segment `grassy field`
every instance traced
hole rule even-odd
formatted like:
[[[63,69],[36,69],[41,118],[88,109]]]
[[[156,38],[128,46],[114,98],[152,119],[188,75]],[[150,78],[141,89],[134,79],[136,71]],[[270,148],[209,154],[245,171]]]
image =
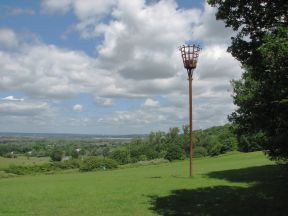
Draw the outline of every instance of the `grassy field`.
[[[25,156],[19,156],[16,158],[8,158],[0,157],[0,170],[3,169],[7,168],[11,165],[21,165],[25,166],[41,164],[46,163],[50,161],[50,157],[29,157],[29,158]]]
[[[177,162],[158,165],[88,173],[76,173],[49,175],[28,176],[0,179],[0,215],[35,216],[65,216],[126,215],[202,215],[287,215],[288,210],[287,199],[288,190],[287,177],[281,166],[272,164],[260,151],[252,153],[235,153],[212,158],[194,159],[194,178],[188,178],[188,161]]]

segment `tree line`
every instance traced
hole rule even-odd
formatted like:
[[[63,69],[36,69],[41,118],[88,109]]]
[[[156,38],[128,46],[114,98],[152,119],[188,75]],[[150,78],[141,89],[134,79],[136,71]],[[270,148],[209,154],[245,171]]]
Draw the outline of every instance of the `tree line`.
[[[163,158],[171,161],[184,159],[189,156],[189,130],[188,126],[184,126],[180,129],[176,127],[172,128],[167,132],[158,131],[152,132],[144,138],[135,138],[129,141],[111,140],[103,140],[83,139],[85,140],[45,138],[47,139],[31,139],[24,138],[2,139],[0,146],[0,155],[6,157],[15,157],[18,155],[25,155],[28,157],[36,156],[37,157],[51,157],[51,161],[60,161],[64,159],[81,159],[88,156],[95,156],[112,159],[116,161],[120,164],[135,163],[139,161],[145,161],[159,158]],[[194,148],[193,146],[194,157],[214,156],[238,149],[238,145],[236,137],[231,130],[231,125],[227,125],[214,127],[204,130],[195,130],[193,134]]]

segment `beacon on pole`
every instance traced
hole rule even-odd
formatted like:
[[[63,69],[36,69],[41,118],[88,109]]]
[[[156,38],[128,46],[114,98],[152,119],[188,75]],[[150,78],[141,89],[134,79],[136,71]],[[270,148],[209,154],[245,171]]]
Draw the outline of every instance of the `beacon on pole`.
[[[194,43],[193,45],[184,45],[179,48],[182,58],[184,66],[184,67],[187,71],[188,75],[189,89],[189,119],[190,139],[190,143],[189,147],[190,157],[190,177],[192,177],[192,165],[193,149],[192,130],[192,88],[193,72],[197,65],[198,56],[201,49],[199,45],[197,45],[197,47]]]

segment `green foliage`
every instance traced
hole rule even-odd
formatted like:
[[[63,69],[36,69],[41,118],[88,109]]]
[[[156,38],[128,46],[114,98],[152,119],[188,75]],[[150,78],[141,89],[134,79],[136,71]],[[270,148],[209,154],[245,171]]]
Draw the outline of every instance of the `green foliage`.
[[[139,161],[148,161],[165,157],[169,148],[172,146],[179,146],[176,148],[184,150],[184,157],[189,155],[189,130],[188,126],[183,126],[181,132],[179,128],[171,128],[167,133],[159,131],[150,133],[149,136],[126,141],[110,140],[80,139],[68,138],[64,139],[48,138],[43,139],[33,138],[0,138],[0,153],[10,154],[13,150],[15,156],[22,158],[22,155],[26,155],[24,165],[33,165],[36,158],[34,157],[38,157],[36,161],[48,162],[45,158],[40,159],[40,156],[51,155],[51,161],[61,161],[64,155],[75,159],[82,158],[89,156],[97,156],[116,160],[119,164],[136,163]],[[230,126],[226,125],[225,126],[215,127],[209,129],[194,131],[193,136],[194,149],[200,147],[206,149],[200,152],[197,157],[202,155],[204,156],[209,155],[209,149],[215,144],[221,144],[221,153],[235,150],[237,145],[237,141],[235,137],[230,131]],[[63,163],[59,163],[60,166],[67,162],[63,161]],[[29,162],[29,158],[35,158]],[[6,167],[10,164],[8,164],[2,167]],[[15,158],[12,163],[16,162]],[[21,162],[17,163],[14,164],[21,164]]]
[[[55,149],[51,152],[50,157],[52,161],[61,161],[63,156],[63,152],[62,151],[58,149]]]
[[[109,157],[115,159],[119,164],[134,163],[139,162],[137,161],[152,160],[158,158],[166,158],[171,160],[182,159],[189,156],[189,126],[182,126],[182,132],[177,128],[170,128],[169,133],[159,132],[151,132],[147,139],[137,139],[133,140],[128,144],[116,150],[109,155]],[[193,131],[193,144],[196,157],[205,156],[213,156],[236,150],[238,142],[236,137],[233,133],[230,125],[223,125],[225,126],[214,127],[204,130]],[[176,153],[179,156],[175,156]]]
[[[91,156],[84,159],[80,166],[80,171],[84,172],[91,171],[100,170],[113,169],[118,167],[118,165],[116,161],[111,159],[106,158],[106,159],[95,157]]]
[[[268,33],[272,32],[280,26],[287,26],[287,13],[288,7],[285,0],[270,1],[270,0],[255,1],[237,0],[239,1],[231,0],[208,0],[209,4],[217,8],[216,18],[224,21],[227,26],[238,32],[237,36],[232,38],[232,45],[228,49],[229,52],[244,65],[248,65],[251,66],[256,65],[262,61],[258,58],[260,53],[254,52],[262,45],[264,36]]]
[[[245,71],[240,80],[232,81],[234,92],[233,99],[238,108],[231,114],[229,118],[235,125],[235,130],[238,136],[240,148],[246,151],[262,148],[272,159],[279,160],[288,160],[288,149],[287,145],[288,135],[288,78],[287,74],[288,68],[288,30],[287,26],[288,14],[288,5],[285,0],[273,1],[264,0],[260,2],[256,1],[210,0],[209,3],[218,8],[217,19],[222,19],[227,25],[238,31],[237,37],[232,38],[232,44],[228,49],[236,59],[240,61]]]
[[[140,155],[139,157],[139,161],[146,161],[147,160],[147,156],[145,155]]]
[[[198,130],[193,132],[194,140],[194,144],[195,148],[201,147],[205,148],[208,153],[209,156],[214,156],[225,153],[231,151],[237,150],[237,148],[238,144],[237,139],[232,130],[231,125],[226,125],[222,126],[214,127],[204,130]]]
[[[43,173],[53,171],[55,171],[57,168],[50,164],[45,164],[41,165],[30,166],[26,166],[12,165],[8,167],[10,168],[5,169],[5,172],[10,173],[16,174],[19,175],[27,175],[39,173]]]
[[[201,146],[193,148],[193,157],[195,158],[208,156],[208,152],[207,149]]]
[[[170,145],[167,150],[167,152],[164,158],[170,161],[177,160],[183,160],[185,158],[185,154],[183,149],[180,146],[176,145]]]
[[[53,162],[52,165],[53,167],[65,170],[66,169],[75,169],[80,167],[80,162],[81,164],[80,160],[74,159],[69,159],[71,160],[67,160],[60,162]]]
[[[0,179],[4,178],[8,178],[15,177],[18,175],[11,173],[6,173],[5,171],[1,170],[0,171]]]
[[[139,161],[135,163],[127,164],[122,166],[122,168],[140,167],[143,166],[158,165],[162,164],[169,163],[169,160],[163,158],[159,158],[159,159],[148,160],[144,161]]]
[[[213,145],[209,148],[208,152],[210,156],[215,156],[219,155],[223,153],[222,146],[220,144],[217,144]]]
[[[4,153],[3,157],[8,158],[17,158],[17,155],[12,152],[10,152],[5,154]]]
[[[79,152],[77,150],[73,150],[71,153],[71,157],[74,159],[78,159],[79,157]]]
[[[71,169],[75,169],[80,167],[80,163],[79,160],[66,160],[68,161],[59,162],[47,163],[39,165],[27,166],[15,165],[11,165],[7,168],[3,170],[8,173],[11,173],[19,175],[25,175],[41,173],[45,173],[49,172],[56,171]]]
[[[128,149],[122,148],[120,149],[115,149],[111,154],[110,158],[116,161],[120,164],[123,165],[121,164],[126,164],[130,162],[130,155]]]
[[[104,158],[109,156],[110,152],[110,148],[109,147],[105,147],[104,149],[103,147],[102,154],[102,155]]]
[[[266,137],[263,133],[259,132],[259,133],[248,134],[248,133],[239,136],[239,150],[243,152],[250,152],[255,151],[262,150],[262,148],[260,144],[264,144],[262,143],[266,142]]]

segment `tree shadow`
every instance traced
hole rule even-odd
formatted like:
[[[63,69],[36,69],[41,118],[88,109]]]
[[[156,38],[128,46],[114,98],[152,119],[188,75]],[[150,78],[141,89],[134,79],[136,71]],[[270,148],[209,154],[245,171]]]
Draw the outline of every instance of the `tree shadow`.
[[[154,212],[164,216],[181,215],[201,215],[218,216],[249,215],[288,215],[288,178],[287,171],[278,165],[269,165],[271,166],[266,166],[247,168],[243,169],[214,172],[209,173],[208,176],[212,178],[224,179],[235,182],[244,182],[251,183],[251,186],[247,188],[230,186],[219,186],[193,189],[189,190],[175,190],[169,195],[164,197],[150,196],[152,206],[151,208]]]

